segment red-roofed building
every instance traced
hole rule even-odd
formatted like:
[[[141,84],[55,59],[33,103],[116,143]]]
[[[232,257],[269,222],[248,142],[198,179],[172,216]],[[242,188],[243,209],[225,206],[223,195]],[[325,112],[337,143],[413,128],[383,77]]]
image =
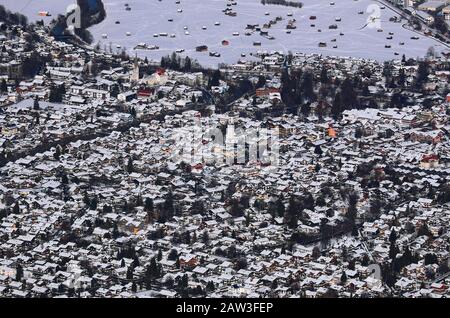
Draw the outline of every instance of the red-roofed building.
[[[260,97],[261,96],[268,96],[272,93],[280,93],[280,90],[276,88],[258,88],[256,91],[256,96]]]
[[[165,69],[163,68],[158,68],[156,71],[156,73],[160,76],[164,74],[165,74]]]
[[[140,97],[149,97],[153,95],[155,90],[151,88],[139,88],[137,93],[138,93],[139,98]]]
[[[423,168],[434,168],[439,166],[439,156],[435,154],[427,154],[423,155],[420,165]]]

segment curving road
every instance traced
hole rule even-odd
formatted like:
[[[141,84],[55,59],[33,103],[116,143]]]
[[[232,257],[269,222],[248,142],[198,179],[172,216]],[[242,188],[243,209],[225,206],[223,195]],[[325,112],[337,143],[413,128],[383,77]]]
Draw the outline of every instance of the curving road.
[[[404,18],[408,20],[412,17],[411,16],[402,10],[394,6],[390,3],[386,2],[382,0],[375,0],[375,1],[388,8],[403,18]],[[450,45],[447,43],[436,38],[432,36],[427,35],[412,28],[408,27],[407,28],[407,23],[406,23],[402,25],[403,28],[410,31],[436,41],[437,42],[450,49]],[[437,33],[439,33],[436,29],[432,28],[427,25],[424,26],[429,29],[434,31]],[[450,38],[442,34],[440,35],[446,38],[447,42],[450,42]]]

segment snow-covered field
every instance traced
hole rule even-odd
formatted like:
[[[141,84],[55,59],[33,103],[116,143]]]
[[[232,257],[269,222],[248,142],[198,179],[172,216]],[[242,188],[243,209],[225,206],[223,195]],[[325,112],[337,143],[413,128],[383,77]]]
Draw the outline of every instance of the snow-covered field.
[[[75,4],[77,0],[0,0],[0,4],[4,6],[7,9],[13,12],[18,12],[28,17],[29,22],[33,22],[39,20],[44,20],[45,24],[49,22],[59,14],[63,14],[66,12],[66,8],[71,4]],[[49,12],[53,16],[45,17],[39,16],[39,11],[45,11]]]
[[[404,54],[408,57],[423,57],[430,46],[434,46],[437,53],[444,48],[437,42],[403,28],[404,21],[397,23],[388,20],[396,14],[388,8],[380,11],[381,17],[380,21],[383,32],[378,32],[376,28],[361,28],[365,25],[370,14],[366,12],[369,5],[380,3],[372,0],[336,0],[334,5],[330,5],[331,0],[302,0],[304,8],[296,8],[274,5],[262,5],[259,0],[236,0],[237,4],[230,7],[237,13],[236,17],[227,16],[221,11],[226,8],[227,0],[103,0],[107,13],[107,18],[101,23],[92,27],[90,31],[102,48],[117,50],[126,48],[131,55],[146,56],[151,59],[159,60],[163,55],[167,55],[178,49],[184,49],[184,54],[197,59],[203,65],[214,66],[221,62],[233,63],[240,59],[243,52],[248,59],[251,53],[263,50],[272,51],[315,53],[321,53],[325,55],[351,56],[384,60],[399,58]],[[30,3],[23,12],[32,18],[37,16],[38,10],[63,11],[73,0],[0,0],[9,9],[20,9],[23,4]],[[276,39],[269,39],[256,32],[249,36],[245,35],[247,24],[257,24],[261,26],[279,15],[284,19],[266,30]],[[221,57],[212,57],[206,52],[196,52],[194,47],[207,44],[209,51],[219,52]],[[159,50],[134,50],[135,46],[140,43],[159,46]],[[289,19],[296,19],[296,27],[290,34],[286,34],[286,26]],[[168,36],[153,37],[155,33],[167,33]],[[338,29],[328,29],[331,24],[337,24]],[[230,41],[228,46],[221,45],[223,40]],[[319,42],[325,42],[327,47],[319,47]],[[125,10],[125,4],[129,4],[131,11]],[[261,42],[261,46],[255,47],[253,42]],[[419,36],[418,41],[410,38],[414,36]],[[310,20],[310,16],[316,16],[317,20]],[[392,31],[392,40],[387,38]],[[335,18],[342,18],[339,23]]]

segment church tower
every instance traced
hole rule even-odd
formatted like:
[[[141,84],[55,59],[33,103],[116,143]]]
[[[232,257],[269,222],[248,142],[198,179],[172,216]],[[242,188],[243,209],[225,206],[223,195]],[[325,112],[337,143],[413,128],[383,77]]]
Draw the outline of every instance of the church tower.
[[[139,63],[136,55],[134,62],[134,65],[132,73],[130,79],[131,82],[138,82],[139,80]]]

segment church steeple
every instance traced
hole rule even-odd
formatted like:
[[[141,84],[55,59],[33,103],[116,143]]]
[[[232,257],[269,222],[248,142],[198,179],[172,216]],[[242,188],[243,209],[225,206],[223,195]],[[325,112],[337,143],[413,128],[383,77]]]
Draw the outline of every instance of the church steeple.
[[[130,80],[132,82],[138,82],[139,80],[139,64],[137,56],[137,53],[134,60],[134,65]]]

